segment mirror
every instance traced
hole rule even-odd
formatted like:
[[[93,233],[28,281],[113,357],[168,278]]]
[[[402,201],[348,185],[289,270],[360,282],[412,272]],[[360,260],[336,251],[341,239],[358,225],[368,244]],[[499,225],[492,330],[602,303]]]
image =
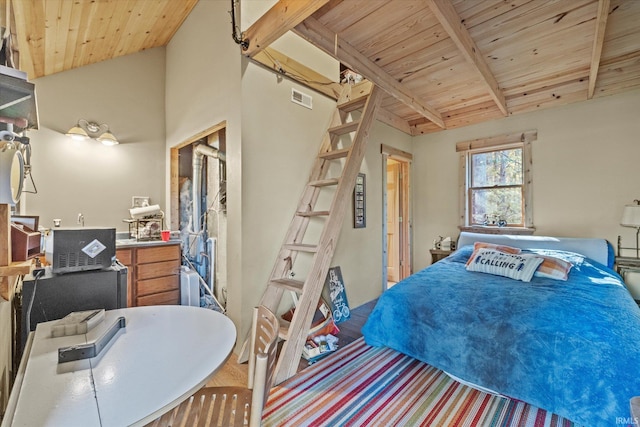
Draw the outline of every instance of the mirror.
[[[21,153],[14,147],[9,146],[0,151],[0,203],[14,205],[19,201],[23,189],[24,165],[24,160]]]

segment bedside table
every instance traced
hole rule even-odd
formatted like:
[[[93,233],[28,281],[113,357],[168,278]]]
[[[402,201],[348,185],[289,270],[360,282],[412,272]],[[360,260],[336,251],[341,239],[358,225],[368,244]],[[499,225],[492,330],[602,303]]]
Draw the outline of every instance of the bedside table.
[[[626,281],[625,275],[630,272],[640,274],[640,259],[633,257],[619,257],[615,257],[616,270],[621,277]],[[640,306],[640,300],[636,299],[636,303]]]
[[[432,260],[431,262],[432,264],[446,257],[452,253],[454,251],[450,250],[432,249],[430,249]]]

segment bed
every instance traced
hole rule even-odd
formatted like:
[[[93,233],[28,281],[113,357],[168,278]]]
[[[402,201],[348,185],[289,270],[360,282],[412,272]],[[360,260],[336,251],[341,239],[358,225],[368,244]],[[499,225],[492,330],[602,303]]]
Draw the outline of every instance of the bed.
[[[630,399],[640,394],[640,310],[617,273],[613,269],[613,250],[605,240],[524,236],[508,236],[462,233],[456,250],[453,254],[400,282],[382,294],[362,330],[368,345],[389,347],[430,364],[469,384],[507,397],[524,401],[562,416],[584,426],[616,425],[630,421]],[[571,263],[566,280],[539,276],[540,265],[529,282],[485,272],[468,271],[466,262],[480,263],[480,256],[490,255],[492,251],[504,252],[495,246],[520,249],[519,258],[544,258]],[[489,243],[484,248],[474,247],[477,242]]]

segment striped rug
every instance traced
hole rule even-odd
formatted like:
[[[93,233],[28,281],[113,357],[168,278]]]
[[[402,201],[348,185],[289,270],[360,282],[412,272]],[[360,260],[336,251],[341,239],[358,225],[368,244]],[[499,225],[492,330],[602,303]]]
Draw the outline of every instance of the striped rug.
[[[478,391],[453,380],[440,370],[390,349],[370,347],[361,338],[272,389],[263,414],[263,426],[465,426],[533,426],[574,426],[570,421],[525,403],[496,396]]]

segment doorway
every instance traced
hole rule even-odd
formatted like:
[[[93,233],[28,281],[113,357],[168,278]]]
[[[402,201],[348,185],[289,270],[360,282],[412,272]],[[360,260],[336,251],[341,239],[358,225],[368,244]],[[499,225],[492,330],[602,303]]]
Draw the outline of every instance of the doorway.
[[[226,305],[226,176],[226,123],[221,123],[171,148],[171,230],[180,230],[180,237],[182,241],[182,259],[191,277],[197,272],[200,294],[200,306],[224,312]]]
[[[411,230],[410,171],[412,155],[403,151],[382,145],[384,174],[383,197],[384,212],[383,233],[384,260],[383,275],[384,290],[410,275],[412,271],[411,258]]]

